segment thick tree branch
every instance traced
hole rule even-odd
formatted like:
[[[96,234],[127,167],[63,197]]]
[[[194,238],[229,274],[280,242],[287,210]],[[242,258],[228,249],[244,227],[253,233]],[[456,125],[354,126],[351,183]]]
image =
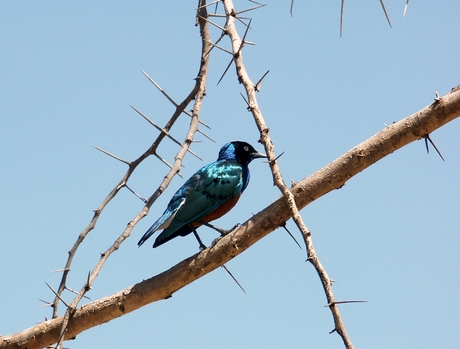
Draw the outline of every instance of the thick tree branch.
[[[127,288],[111,296],[90,303],[78,308],[69,323],[65,338],[70,339],[87,329],[107,322],[155,301],[171,297],[173,293],[222,265],[244,251],[256,242],[280,226],[292,216],[285,199],[281,197],[245,223],[238,229],[222,238],[213,246],[181,262],[165,272]],[[412,142],[420,139],[447,123],[460,116],[460,91],[456,90],[437,100],[422,110],[406,118],[387,127],[372,137],[358,145],[326,166],[294,185],[290,191],[294,196],[298,208],[300,209],[322,196],[333,190],[341,187],[352,177],[386,156]],[[44,322],[17,334],[0,337],[0,348],[42,348],[57,342],[63,318],[61,317]]]

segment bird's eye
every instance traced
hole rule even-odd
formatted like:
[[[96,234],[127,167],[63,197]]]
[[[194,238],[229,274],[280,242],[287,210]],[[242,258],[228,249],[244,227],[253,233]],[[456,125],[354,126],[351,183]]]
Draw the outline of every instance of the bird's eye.
[[[245,151],[249,151],[249,150],[248,146],[245,146],[244,149]]]

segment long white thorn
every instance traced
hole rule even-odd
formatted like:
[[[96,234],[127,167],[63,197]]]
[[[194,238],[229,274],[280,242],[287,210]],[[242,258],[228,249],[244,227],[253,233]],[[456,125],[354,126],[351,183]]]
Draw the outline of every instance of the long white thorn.
[[[117,156],[110,153],[109,152],[102,149],[96,146],[93,146],[94,148],[111,157],[115,159],[128,165],[131,165],[131,163]]]

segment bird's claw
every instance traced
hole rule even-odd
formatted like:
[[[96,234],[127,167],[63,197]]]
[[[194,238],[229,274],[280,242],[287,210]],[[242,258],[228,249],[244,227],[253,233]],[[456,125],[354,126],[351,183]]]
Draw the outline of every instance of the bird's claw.
[[[218,230],[221,235],[221,237],[222,237],[228,234],[233,231],[237,228],[241,226],[241,225],[242,224],[238,223],[236,224],[232,227],[232,228],[228,230],[220,229]]]
[[[222,237],[228,234],[241,225],[239,223],[235,225],[235,226],[228,230],[223,229],[215,226],[205,221],[201,220],[198,221],[198,222],[220,233],[221,237]]]
[[[219,238],[214,239],[211,244],[211,247],[214,247],[218,242],[221,238],[222,237],[217,237]]]

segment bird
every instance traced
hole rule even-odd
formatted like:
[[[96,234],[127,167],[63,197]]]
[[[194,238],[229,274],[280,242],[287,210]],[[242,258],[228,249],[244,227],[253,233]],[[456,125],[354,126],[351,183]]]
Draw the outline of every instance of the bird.
[[[185,236],[193,232],[198,240],[201,249],[205,248],[196,231],[199,226],[206,225],[214,227],[208,223],[219,218],[231,210],[236,204],[244,191],[247,187],[250,179],[250,174],[248,166],[251,161],[257,158],[268,158],[265,154],[259,152],[251,145],[243,141],[233,141],[224,145],[220,150],[216,161],[202,167],[176,191],[160,218],[151,226],[138,242],[139,247],[157,231],[163,229],[153,244],[153,249],[178,236]]]

